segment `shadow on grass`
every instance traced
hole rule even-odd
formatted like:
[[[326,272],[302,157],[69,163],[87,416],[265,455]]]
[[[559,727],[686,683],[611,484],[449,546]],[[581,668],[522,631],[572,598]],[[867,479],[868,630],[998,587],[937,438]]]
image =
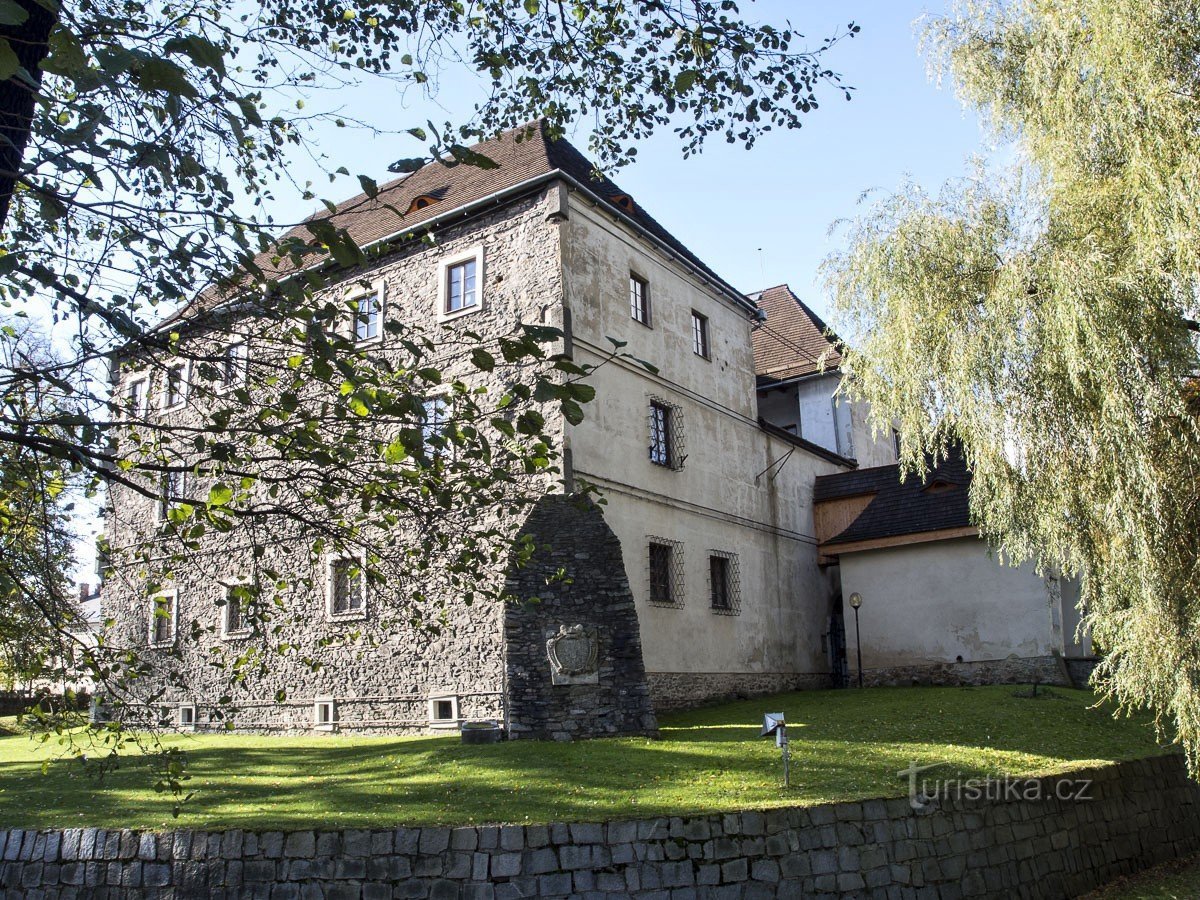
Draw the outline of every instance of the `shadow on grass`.
[[[1065,767],[1075,760],[1116,760],[1159,751],[1144,721],[1114,720],[1084,692],[1065,692],[1068,700],[1051,704],[1014,698],[1012,688],[922,689],[790,693],[663,717],[663,740],[611,739],[572,744],[521,742],[465,747],[453,737],[406,739],[332,737],[321,739],[219,735],[177,739],[188,754],[192,798],[179,820],[171,820],[171,798],[151,792],[145,768],[132,763],[96,783],[71,761],[53,762],[44,776],[26,738],[0,738],[0,823],[11,826],[96,824],[111,827],[324,827],[404,824],[581,820],[673,814],[901,794],[905,785],[895,774],[913,761],[940,763],[966,777],[1003,772],[1015,774]],[[773,742],[757,737],[763,711],[785,711],[792,739],[794,788],[785,794],[780,787],[780,758]]]

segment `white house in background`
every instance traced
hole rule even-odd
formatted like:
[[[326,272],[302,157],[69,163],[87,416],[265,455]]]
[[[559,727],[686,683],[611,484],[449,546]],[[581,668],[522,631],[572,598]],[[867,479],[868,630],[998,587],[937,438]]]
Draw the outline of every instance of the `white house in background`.
[[[864,683],[983,683],[999,681],[1039,681],[1083,685],[1094,666],[1089,637],[1078,634],[1078,585],[1072,581],[1038,574],[1029,564],[1017,568],[999,563],[970,522],[968,510],[969,471],[959,456],[943,462],[924,483],[914,477],[901,482],[897,464],[817,477],[814,493],[814,521],[823,563],[839,569],[843,597],[858,593]],[[857,681],[854,625],[850,624],[848,657],[852,681]]]

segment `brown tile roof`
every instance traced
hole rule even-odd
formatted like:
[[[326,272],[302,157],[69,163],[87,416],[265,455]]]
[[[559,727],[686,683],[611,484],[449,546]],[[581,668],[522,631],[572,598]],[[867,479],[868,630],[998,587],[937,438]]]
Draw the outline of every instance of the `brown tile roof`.
[[[898,464],[816,477],[814,489],[814,503],[869,494],[875,494],[870,503],[848,527],[824,543],[831,545],[970,526],[969,505],[970,472],[962,455],[955,452],[930,472],[926,481],[911,475],[901,483]]]
[[[561,171],[616,212],[628,218],[692,264],[727,293],[745,303],[745,299],[681,243],[635,201],[619,205],[613,199],[627,196],[614,182],[603,176],[597,178],[593,164],[565,139],[550,140],[542,121],[501,134],[470,149],[498,163],[494,169],[474,165],[433,162],[410,174],[380,185],[374,199],[363,192],[339,204],[330,220],[336,227],[344,228],[360,247],[432,226],[436,218],[529,181]],[[281,278],[298,271],[290,257],[278,261],[269,253],[259,255],[255,263],[272,277]],[[234,291],[219,292],[211,289],[181,313],[185,315],[229,297]],[[310,245],[315,239],[303,224],[290,229],[282,238]],[[324,249],[314,246],[303,262],[305,268],[325,260]],[[419,209],[410,209],[417,197],[434,197],[438,201]],[[309,220],[328,216],[323,211]]]
[[[752,332],[755,367],[759,383],[781,381],[816,373],[819,369],[818,362],[836,338],[817,314],[800,300],[787,285],[780,285],[749,295],[766,315],[766,321]],[[827,370],[837,369],[842,357],[835,351],[830,354],[825,364]]]

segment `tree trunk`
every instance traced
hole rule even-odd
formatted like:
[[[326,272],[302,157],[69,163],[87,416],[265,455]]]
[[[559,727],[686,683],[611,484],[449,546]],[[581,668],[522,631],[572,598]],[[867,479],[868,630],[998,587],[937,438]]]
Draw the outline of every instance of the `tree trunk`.
[[[35,101],[34,92],[21,73],[0,83],[0,232],[5,227],[18,172],[30,137]],[[48,53],[48,39],[57,17],[36,0],[14,0],[28,15],[27,20],[18,26],[0,25],[0,38],[6,39],[17,57],[20,67],[39,85],[42,75],[40,64]]]

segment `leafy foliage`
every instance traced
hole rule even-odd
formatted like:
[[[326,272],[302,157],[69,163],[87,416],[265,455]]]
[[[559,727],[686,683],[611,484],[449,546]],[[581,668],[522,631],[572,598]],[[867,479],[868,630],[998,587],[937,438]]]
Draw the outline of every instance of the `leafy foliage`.
[[[931,197],[912,186],[881,202],[850,228],[848,249],[828,262],[829,284],[859,348],[846,347],[851,390],[869,400],[880,423],[898,420],[907,467],[919,471],[951,442],[962,442],[973,470],[972,510],[982,529],[1007,556],[1082,577],[1084,623],[1105,653],[1097,683],[1126,707],[1149,706],[1177,728],[1195,771],[1200,764],[1200,586],[1195,564],[1200,555],[1200,431],[1195,400],[1197,277],[1200,272],[1200,206],[1193,186],[1200,171],[1200,75],[1194,51],[1200,20],[1191,4],[1074,0],[1062,3],[965,3],[929,28],[926,42],[965,100],[986,115],[1000,136],[1013,139],[1019,162],[999,174],[980,164],[973,176]]]

